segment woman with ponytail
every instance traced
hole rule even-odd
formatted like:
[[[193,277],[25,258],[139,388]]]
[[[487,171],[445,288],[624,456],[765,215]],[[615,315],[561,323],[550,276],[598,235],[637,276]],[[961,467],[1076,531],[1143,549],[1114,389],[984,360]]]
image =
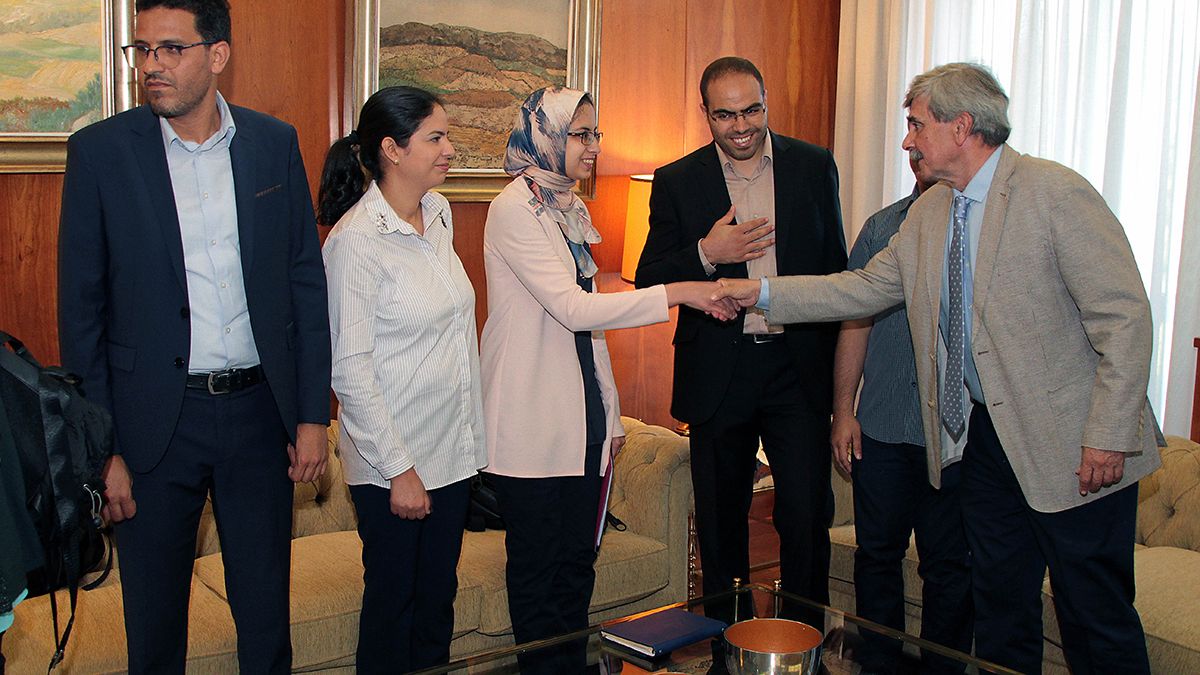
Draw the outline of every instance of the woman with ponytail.
[[[602,331],[668,321],[668,308],[685,303],[723,320],[734,317],[733,307],[711,302],[715,282],[684,282],[619,293],[596,293],[591,247],[601,241],[585,205],[573,191],[576,181],[590,177],[601,145],[596,109],[589,94],[566,88],[545,88],[531,94],[520,109],[506,149],[505,171],[516,178],[491,203],[485,227],[484,246],[489,312],[481,340],[489,470],[494,476],[506,525],[508,603],[516,641],[522,643],[586,628],[595,574],[595,535],[602,479],[625,440],[611,365]],[[559,648],[519,655],[521,673],[576,674],[585,669],[585,642],[579,641]]]
[[[417,88],[397,86],[379,90],[364,104],[356,130],[333,144],[326,158],[319,194],[318,221],[333,226],[323,250],[328,281],[333,358],[332,386],[340,402],[340,454],[363,541],[364,587],[356,665],[358,673],[406,672],[448,662],[453,625],[453,603],[457,588],[456,570],[469,498],[469,479],[486,463],[473,288],[453,247],[453,222],[447,199],[430,190],[444,181],[454,155],[445,109],[434,95]]]

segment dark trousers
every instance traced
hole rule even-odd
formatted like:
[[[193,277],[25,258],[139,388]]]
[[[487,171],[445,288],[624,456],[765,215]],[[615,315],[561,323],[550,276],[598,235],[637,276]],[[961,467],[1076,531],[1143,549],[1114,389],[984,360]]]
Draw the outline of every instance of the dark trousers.
[[[760,436],[775,485],[773,521],[780,540],[780,572],[783,589],[823,604],[828,604],[828,574],[830,558],[829,528],[834,513],[830,479],[831,461],[828,445],[830,414],[817,412],[807,400],[799,373],[783,340],[757,345],[745,340],[738,347],[736,373],[718,409],[710,419],[692,425],[690,441],[696,527],[700,547],[704,594],[710,594],[729,589],[735,577],[749,582],[748,518]],[[823,614],[784,606],[784,613],[823,629]],[[711,614],[727,622],[732,618],[733,607],[711,607]]]
[[[859,616],[904,632],[905,628],[903,564],[911,533],[915,531],[919,560],[918,572],[922,580],[921,638],[967,653],[971,652],[972,622],[971,581],[968,550],[959,502],[960,462],[942,469],[942,488],[934,489],[928,482],[926,451],[921,445],[883,443],[862,435],[862,459],[853,462],[855,533],[858,547],[855,553],[856,612]],[[867,670],[884,673],[895,671],[902,647],[900,642],[872,633],[865,635],[860,661]],[[933,653],[922,654],[923,672],[962,672],[965,668]]]
[[[600,490],[598,467],[601,445],[588,447],[588,475],[576,477],[524,478],[494,476],[506,528],[506,577],[509,608],[516,644],[557,636],[586,628],[588,624],[588,610],[595,580],[595,559],[594,535]],[[586,666],[586,640],[578,640],[557,648],[518,656],[520,671],[523,675],[573,675],[584,671]]]
[[[136,516],[115,526],[119,550],[130,673],[183,673],[186,655],[188,607],[199,520],[210,491],[221,547],[228,598],[237,632],[239,668],[242,673],[285,673],[290,670],[289,585],[293,482],[288,477],[287,436],[268,386],[263,383],[239,392],[216,396],[201,390],[187,390],[176,431],[161,462],[148,473],[133,473],[133,494],[137,507]]]
[[[976,614],[976,655],[1025,673],[1040,673],[1043,647],[1041,588],[1048,567],[1066,660],[1073,673],[1150,673],[1143,629],[1134,606],[1133,550],[1137,502],[1137,485],[1128,486],[1092,502],[1056,513],[1041,513],[1028,506],[984,405],[976,405],[971,416],[969,438],[963,460],[961,493],[964,521],[973,559],[973,583]],[[1061,479],[1075,483],[1075,476],[1065,476]]]
[[[400,673],[443,664],[449,661],[454,618],[453,605],[457,589],[456,568],[460,555],[469,497],[469,479],[428,491],[432,505],[431,513],[422,520],[406,520],[394,515],[390,508],[390,490],[374,485],[357,485],[349,487],[358,519],[358,531],[363,543],[364,586],[355,669],[360,673]]]

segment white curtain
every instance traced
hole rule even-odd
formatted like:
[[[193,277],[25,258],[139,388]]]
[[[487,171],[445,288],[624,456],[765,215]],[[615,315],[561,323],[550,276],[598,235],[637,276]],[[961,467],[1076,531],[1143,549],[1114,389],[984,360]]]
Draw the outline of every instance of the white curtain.
[[[1190,425],[1190,405],[1193,400],[1194,377],[1188,374],[1196,371],[1198,357],[1193,338],[1200,337],[1200,113],[1194,117],[1190,147],[1190,165],[1187,177],[1183,230],[1174,320],[1174,333],[1170,348],[1170,374],[1168,381],[1164,427],[1178,435],[1187,436]],[[1200,75],[1198,74],[1196,108],[1200,112]]]
[[[834,152],[843,176],[842,199],[849,242],[870,214],[911,191],[913,180],[900,144],[904,134],[903,94],[912,77],[946,61],[972,61],[989,66],[1010,96],[1011,145],[1019,151],[1058,161],[1078,171],[1099,190],[1125,227],[1147,289],[1153,311],[1155,348],[1148,394],[1168,433],[1188,435],[1195,358],[1191,337],[1199,334],[1200,231],[1200,176],[1188,166],[1200,167],[1200,132],[1196,116],[1200,58],[1200,2],[1186,0],[843,0]]]

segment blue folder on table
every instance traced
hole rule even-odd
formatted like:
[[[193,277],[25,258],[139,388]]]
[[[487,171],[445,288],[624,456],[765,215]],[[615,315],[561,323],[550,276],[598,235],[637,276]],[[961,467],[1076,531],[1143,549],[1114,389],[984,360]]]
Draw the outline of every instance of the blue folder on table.
[[[695,614],[681,608],[672,608],[605,628],[601,632],[602,637],[626,648],[652,657],[656,657],[693,643],[720,635],[727,625],[721,621]]]

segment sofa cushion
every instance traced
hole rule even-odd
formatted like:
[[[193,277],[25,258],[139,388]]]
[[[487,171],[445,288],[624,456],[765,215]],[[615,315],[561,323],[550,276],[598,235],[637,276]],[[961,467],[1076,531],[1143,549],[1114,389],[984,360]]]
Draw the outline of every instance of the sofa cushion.
[[[1142,619],[1151,660],[1157,672],[1200,673],[1200,615],[1196,611],[1196,589],[1200,589],[1200,552],[1175,547],[1159,546],[1135,552],[1135,572],[1137,593],[1135,603]]]
[[[355,530],[312,535],[293,540],[291,571],[291,628],[293,647],[293,667],[298,669],[326,666],[352,664],[357,642],[358,624],[363,586],[360,541]],[[455,606],[455,636],[476,629],[481,595],[480,588],[461,584]],[[202,557],[196,561],[195,576],[221,599],[227,599],[223,562],[219,554]]]
[[[495,635],[510,631],[506,597],[505,563],[506,557],[504,531],[487,530],[464,538],[464,543],[458,566],[459,583],[460,589],[467,587],[474,589],[481,597],[477,624],[480,631],[490,635]]]
[[[60,671],[66,673],[103,673],[124,672],[127,668],[122,596],[120,585],[110,585],[79,593],[75,622]],[[189,603],[188,673],[228,673],[237,671],[235,636],[230,628],[232,619],[226,602],[204,584],[193,578]],[[14,625],[4,636],[3,647],[9,673],[44,672],[55,649],[48,595],[26,600],[16,607]],[[64,625],[69,616],[69,604],[65,593],[58,593],[60,626]]]
[[[611,530],[606,534],[596,565],[595,593],[592,599],[591,612],[598,612],[644,598],[665,587],[668,582],[668,561],[667,548],[662,542],[630,532],[616,532]],[[504,532],[489,531],[466,537],[459,565],[460,590],[465,586],[479,589],[482,593],[482,604],[479,615],[479,631],[492,636],[511,633],[505,581]]]
[[[1200,587],[1200,553],[1192,550],[1163,546],[1135,550],[1135,577],[1136,591],[1135,606],[1142,620],[1150,659],[1155,672],[1171,673],[1200,672],[1200,616],[1195,611],[1195,589]],[[1045,599],[1043,613],[1045,639],[1052,647],[1061,648],[1061,637],[1053,604],[1053,592],[1048,578],[1042,586]],[[1054,648],[1054,662],[1061,662],[1060,652]]]
[[[605,535],[596,566],[596,584],[589,611],[594,613],[633,602],[650,595],[667,586],[669,579],[667,546],[660,541],[630,532],[617,532],[610,529]]]
[[[327,662],[334,662],[353,656],[356,646],[357,625],[362,589],[361,545],[356,532],[335,532],[293,540],[291,570],[290,608],[294,667],[301,668]],[[228,601],[223,560],[219,553],[198,558],[195,567],[196,579],[208,587],[219,597]]]

